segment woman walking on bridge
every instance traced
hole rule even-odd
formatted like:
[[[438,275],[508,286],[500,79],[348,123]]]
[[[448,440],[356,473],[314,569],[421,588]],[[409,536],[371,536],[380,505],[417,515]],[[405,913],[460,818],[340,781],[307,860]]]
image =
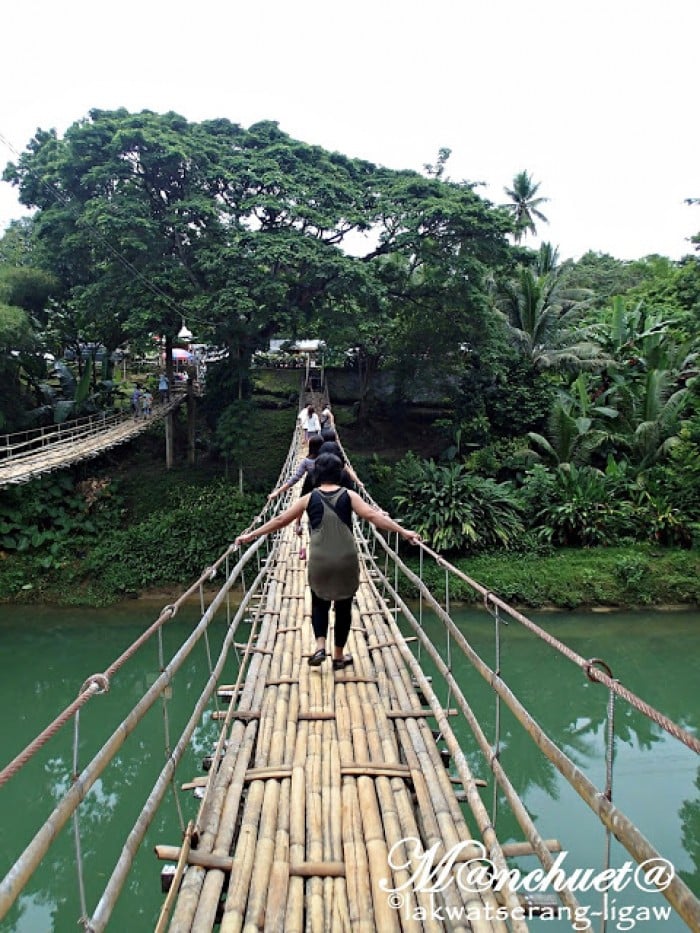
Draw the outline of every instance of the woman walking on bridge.
[[[310,550],[308,566],[308,581],[312,597],[312,624],[316,641],[316,650],[309,660],[310,665],[319,666],[327,658],[326,645],[330,606],[334,603],[335,615],[333,670],[339,670],[352,664],[352,657],[343,653],[351,625],[352,601],[359,584],[359,562],[352,530],[352,512],[381,529],[396,532],[414,545],[420,541],[420,535],[404,528],[384,513],[372,507],[355,492],[344,488],[340,484],[343,468],[341,460],[333,454],[322,454],[317,458],[315,466],[316,488],[284,511],[252,531],[237,537],[235,545],[247,544],[268,533],[281,529],[307,512],[310,526]]]

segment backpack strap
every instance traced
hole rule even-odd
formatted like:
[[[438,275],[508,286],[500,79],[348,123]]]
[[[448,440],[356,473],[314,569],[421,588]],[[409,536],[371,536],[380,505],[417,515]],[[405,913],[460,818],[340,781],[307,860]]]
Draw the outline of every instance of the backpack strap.
[[[343,493],[344,493],[347,498],[347,490],[342,488],[335,492],[327,494],[322,492],[321,490],[315,489],[313,494],[318,493],[324,506],[331,510],[346,527],[350,527],[346,518],[341,515],[337,507],[337,503]],[[336,503],[329,501],[329,496],[336,496]]]

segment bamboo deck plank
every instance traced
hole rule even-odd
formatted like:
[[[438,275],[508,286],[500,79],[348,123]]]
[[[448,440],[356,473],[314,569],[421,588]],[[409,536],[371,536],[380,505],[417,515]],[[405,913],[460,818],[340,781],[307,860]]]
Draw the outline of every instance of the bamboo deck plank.
[[[244,669],[234,684],[227,673],[230,704],[224,712],[227,748],[207,777],[207,795],[197,820],[199,841],[178,894],[171,930],[211,931],[223,897],[222,933],[349,933],[358,930],[364,933],[441,933],[447,926],[432,913],[435,905],[460,909],[491,902],[454,884],[433,902],[430,895],[406,890],[403,910],[393,909],[379,881],[401,886],[418,866],[419,852],[404,850],[402,839],[419,838],[423,851],[437,843],[439,858],[453,845],[472,836],[430,728],[425,699],[400,655],[405,646],[393,612],[380,599],[366,571],[362,574],[347,648],[354,658],[353,666],[335,673],[329,660],[314,669],[306,661],[314,649],[305,563],[298,556],[299,540],[290,527],[281,531],[274,570],[252,615],[251,640],[244,648]],[[454,921],[448,927],[456,931],[506,931],[506,925]],[[387,862],[391,846],[397,846],[408,868],[392,870]]]

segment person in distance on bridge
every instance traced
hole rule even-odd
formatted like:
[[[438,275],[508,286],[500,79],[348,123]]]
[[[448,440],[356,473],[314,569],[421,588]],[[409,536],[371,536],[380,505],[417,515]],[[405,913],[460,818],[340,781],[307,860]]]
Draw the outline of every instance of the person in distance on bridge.
[[[320,434],[321,428],[319,418],[316,413],[313,405],[310,404],[302,409],[298,415],[298,419],[301,427],[304,432],[304,438],[306,442],[313,436]]]
[[[169,399],[169,381],[166,373],[165,372],[160,375],[158,387],[160,395],[160,400],[161,404],[165,404]]]
[[[337,440],[337,432],[332,428],[328,426],[321,436],[323,441],[319,454],[333,454],[339,458],[343,464],[343,476],[341,479],[341,485],[351,489],[358,489],[363,488],[363,485],[348,462]]]
[[[412,544],[418,544],[421,538],[416,532],[405,529],[385,513],[375,509],[353,491],[340,486],[343,463],[335,454],[320,454],[314,468],[317,486],[311,493],[298,499],[293,505],[258,528],[238,536],[235,542],[236,548],[284,527],[307,513],[311,529],[308,568],[308,581],[312,597],[312,624],[316,641],[316,650],[309,659],[310,666],[319,666],[327,658],[326,643],[331,603],[335,610],[333,669],[338,671],[352,664],[353,658],[344,652],[351,625],[352,601],[359,584],[359,562],[352,529],[352,512],[381,529],[398,533]]]
[[[327,404],[322,411],[319,418],[321,430],[321,436],[326,439],[324,436],[328,429],[334,429],[334,417],[331,410],[330,405]]]
[[[319,453],[320,448],[323,442],[321,436],[310,437],[308,444],[308,453],[307,457],[303,458],[299,464],[295,473],[284,483],[268,495],[268,499],[272,500],[293,486],[306,475],[313,472],[316,459]]]
[[[131,395],[131,407],[134,421],[141,419],[142,409],[142,393],[140,385],[136,383]]]
[[[303,458],[299,464],[295,473],[284,483],[268,495],[268,500],[273,500],[278,496],[294,485],[305,476],[305,486],[309,476],[313,476],[315,462],[323,442],[321,436],[314,436],[309,439],[308,446],[308,453],[307,457]],[[308,492],[312,488],[310,485],[309,489],[305,489],[304,492]]]

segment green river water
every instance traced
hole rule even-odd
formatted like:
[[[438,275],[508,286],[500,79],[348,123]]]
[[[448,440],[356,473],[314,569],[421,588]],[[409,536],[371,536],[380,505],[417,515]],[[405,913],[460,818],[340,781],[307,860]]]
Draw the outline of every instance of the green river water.
[[[87,676],[104,670],[157,617],[159,606],[137,601],[109,611],[0,607],[0,706],[3,767],[76,696]],[[584,657],[602,657],[626,686],[695,735],[700,734],[700,617],[695,612],[637,613],[551,613],[531,616]],[[619,700],[616,704],[616,736],[613,799],[700,897],[700,762],[698,756]],[[603,787],[607,690],[590,682],[572,665],[518,625],[501,626],[501,672],[513,691],[591,780]],[[88,915],[92,913],[127,834],[164,762],[164,717],[159,703],[119,751],[116,767],[108,769],[96,783],[81,810],[80,833]],[[566,852],[565,867],[602,870],[606,839],[602,827],[539,751],[507,710],[501,709],[501,760],[544,838],[558,838]],[[0,791],[0,873],[4,875],[70,783],[74,730],[69,724]],[[74,836],[69,822],[0,927],[13,933],[73,933],[80,917]],[[154,844],[180,842],[179,818],[173,793],[169,793],[151,826],[108,929],[136,933],[153,929],[163,898]],[[117,672],[109,692],[90,701],[80,715],[80,767],[84,766],[159,673],[156,642]],[[632,885],[610,897],[607,930],[679,933],[688,928],[679,918],[655,919],[647,911],[667,904],[659,894],[647,894]],[[209,672],[206,649],[199,645],[176,678],[168,705],[171,734],[176,739]],[[493,736],[495,709],[493,697],[481,677],[453,652],[453,668],[489,737]],[[453,611],[471,643],[489,664],[495,656],[493,620],[484,612]],[[177,784],[202,774],[201,761],[213,748],[217,725],[205,717],[179,770]],[[167,661],[200,615],[195,605],[181,612],[166,628],[163,640]],[[489,777],[467,727],[453,723],[475,775]],[[502,842],[524,838],[501,799],[497,801],[496,826]],[[592,930],[602,930],[600,894],[578,893],[593,920]],[[556,931],[573,928],[562,921],[531,921],[531,930]],[[196,813],[197,800],[178,791],[185,821]],[[215,656],[225,629],[224,620],[214,623],[210,650]],[[612,865],[619,868],[630,857],[613,839]],[[535,868],[535,859],[522,858],[513,863],[525,873]],[[490,786],[481,793],[491,814],[493,794]],[[425,620],[429,633],[440,644],[436,623]],[[223,680],[236,679],[233,664]]]

